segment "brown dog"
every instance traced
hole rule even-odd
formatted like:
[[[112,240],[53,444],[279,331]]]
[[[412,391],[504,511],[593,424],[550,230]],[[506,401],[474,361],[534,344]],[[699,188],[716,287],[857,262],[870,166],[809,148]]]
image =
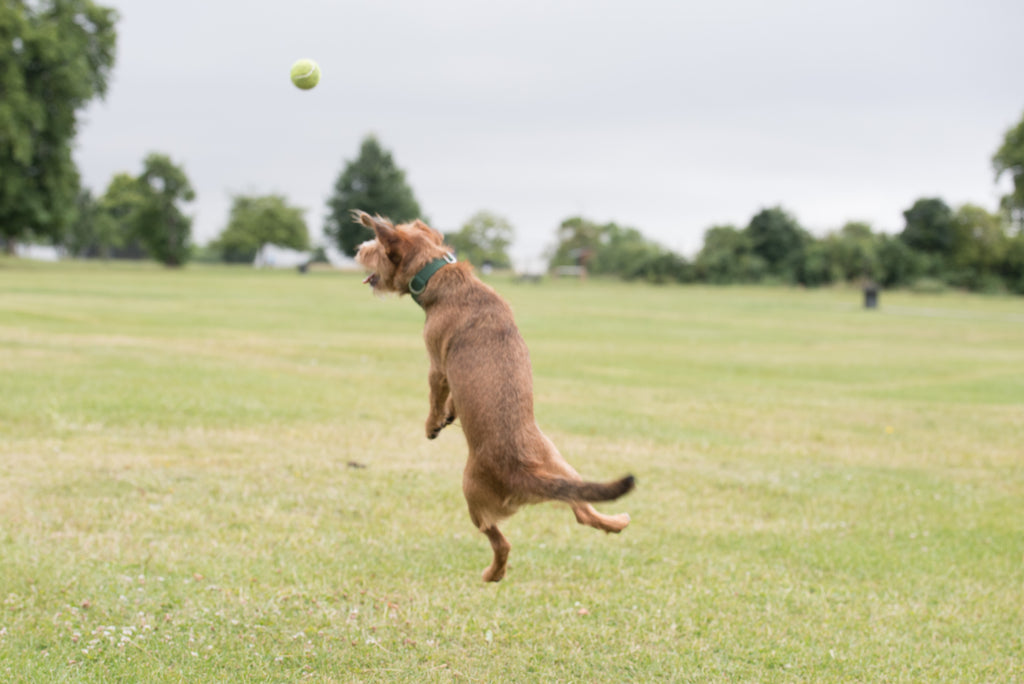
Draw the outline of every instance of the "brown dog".
[[[376,238],[361,245],[355,259],[371,273],[365,280],[377,292],[411,293],[426,313],[424,336],[430,359],[430,406],[425,433],[430,440],[459,416],[469,449],[462,485],[473,524],[488,537],[494,551],[493,563],[482,573],[485,581],[502,580],[511,546],[496,524],[515,513],[519,506],[553,499],[569,503],[578,522],[609,532],[620,532],[631,521],[627,513],[611,516],[599,514],[588,502],[611,501],[631,491],[635,482],[632,474],[612,483],[585,483],[536,424],[533,411],[532,376],[527,347],[520,335],[507,302],[475,276],[469,264],[454,261],[440,234],[419,220],[396,227],[384,219],[355,210],[353,219],[375,231]]]

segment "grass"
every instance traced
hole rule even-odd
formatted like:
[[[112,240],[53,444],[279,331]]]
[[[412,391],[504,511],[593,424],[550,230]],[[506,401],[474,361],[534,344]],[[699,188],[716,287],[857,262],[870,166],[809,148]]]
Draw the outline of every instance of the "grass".
[[[0,680],[21,682],[510,681],[1024,681],[1024,306],[1021,299],[883,292],[880,311],[864,311],[857,291],[672,287],[553,280],[539,285],[492,281],[513,306],[532,353],[538,421],[581,473],[598,480],[635,472],[639,489],[603,511],[630,511],[634,523],[619,537],[579,527],[565,508],[550,504],[524,509],[503,527],[513,545],[507,580],[494,586],[478,579],[491,551],[469,522],[460,491],[465,444],[457,427],[430,443],[422,435],[426,409],[426,356],[420,335],[422,313],[409,299],[379,301],[360,286],[358,275],[273,273],[205,266],[173,272],[147,265],[34,264],[0,258]]]

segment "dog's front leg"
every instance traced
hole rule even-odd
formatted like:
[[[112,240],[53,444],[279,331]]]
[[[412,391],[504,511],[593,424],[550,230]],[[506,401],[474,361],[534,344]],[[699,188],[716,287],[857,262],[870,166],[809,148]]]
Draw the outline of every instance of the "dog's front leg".
[[[451,400],[450,390],[446,376],[442,372],[432,365],[429,376],[430,396],[430,411],[426,423],[426,435],[428,439],[435,439],[442,429],[453,422],[455,418],[454,406]]]

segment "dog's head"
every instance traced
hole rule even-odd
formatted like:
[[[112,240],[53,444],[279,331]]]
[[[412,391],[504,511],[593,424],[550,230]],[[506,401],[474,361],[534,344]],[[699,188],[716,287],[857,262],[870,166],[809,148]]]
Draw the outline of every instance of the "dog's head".
[[[351,213],[355,221],[373,230],[376,237],[360,245],[355,258],[369,273],[364,282],[370,284],[375,292],[408,292],[410,280],[426,265],[435,258],[442,257],[451,250],[444,246],[442,235],[419,220],[395,226],[387,219],[356,210]]]

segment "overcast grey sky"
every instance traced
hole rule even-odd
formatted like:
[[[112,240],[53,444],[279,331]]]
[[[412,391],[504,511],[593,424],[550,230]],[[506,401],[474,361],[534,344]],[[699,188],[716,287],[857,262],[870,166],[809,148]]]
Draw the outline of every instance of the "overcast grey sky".
[[[921,196],[940,196],[954,206],[968,201],[993,209],[1007,185],[995,186],[990,160],[1006,130],[1024,115],[1024,0],[726,0],[695,2],[624,0],[483,2],[468,0],[234,0],[99,0],[120,11],[118,58],[109,95],[86,111],[75,154],[87,185],[100,195],[115,172],[138,173],[148,151],[163,152],[185,168],[199,196],[190,207],[196,241],[205,243],[225,227],[232,193],[279,193],[305,209],[312,235],[319,235],[333,183],[366,134],[374,132],[404,170],[426,216],[441,230],[458,229],[475,211],[486,209],[507,217],[517,229],[516,259],[535,258],[552,242],[556,226],[571,214],[629,225],[669,247],[693,255],[711,224],[745,224],[760,208],[781,204],[817,235],[856,218],[890,232],[902,229],[902,212]],[[288,81],[291,63],[302,56],[318,60],[324,76],[316,90],[301,92]]]

